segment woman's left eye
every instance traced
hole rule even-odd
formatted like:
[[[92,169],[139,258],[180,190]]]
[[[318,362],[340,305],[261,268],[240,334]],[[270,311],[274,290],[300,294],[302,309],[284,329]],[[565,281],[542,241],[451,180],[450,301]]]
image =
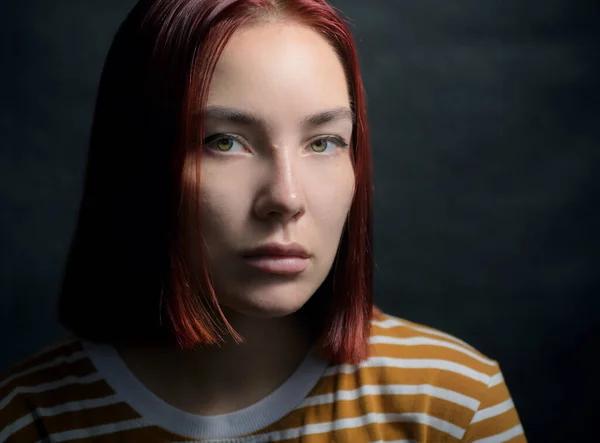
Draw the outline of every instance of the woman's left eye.
[[[346,147],[349,145],[340,138],[335,136],[331,136],[329,137],[324,137],[319,139],[312,142],[310,146],[313,151],[319,153],[326,152],[329,146],[331,151],[337,147]]]

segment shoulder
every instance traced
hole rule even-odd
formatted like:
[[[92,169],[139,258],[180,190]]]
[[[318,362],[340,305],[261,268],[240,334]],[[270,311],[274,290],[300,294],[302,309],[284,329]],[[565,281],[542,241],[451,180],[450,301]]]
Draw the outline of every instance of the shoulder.
[[[409,380],[411,385],[418,385],[420,391],[430,396],[450,402],[444,407],[462,410],[466,417],[475,413],[480,406],[490,386],[502,381],[502,375],[498,362],[479,351],[464,341],[452,335],[431,327],[389,315],[384,314],[372,321],[370,337],[370,357],[363,365],[377,369],[378,382],[386,385],[405,384]]]
[[[499,372],[498,362],[479,351],[464,341],[452,335],[431,327],[404,319],[385,314],[381,314],[371,322],[371,330],[369,339],[370,347],[370,358],[384,362],[412,364],[426,370],[443,370],[450,371],[484,385],[488,385],[493,377]]]
[[[12,366],[7,372],[0,374],[0,398],[5,399],[33,390],[33,386],[53,382],[62,377],[66,373],[76,369],[79,364],[86,356],[81,343],[78,339],[70,337],[51,345],[22,361]]]
[[[368,373],[364,379],[378,386],[380,392],[393,403],[395,410],[416,412],[422,424],[465,441],[476,441],[504,437],[518,441],[525,441],[521,424],[498,362],[458,338],[434,328],[382,313],[374,318],[371,325],[369,358],[356,369]]]
[[[12,366],[7,372],[0,374],[0,393],[4,398],[11,393],[26,391],[26,387],[51,382],[65,373],[74,370],[78,367],[80,362],[86,358],[81,341],[73,337],[68,337],[45,348],[24,360]]]
[[[375,386],[382,392],[399,394],[398,398],[403,399],[408,395],[435,397],[444,400],[445,409],[457,406],[464,408],[465,418],[477,410],[490,385],[498,382],[502,376],[498,363],[458,338],[431,327],[379,312],[372,321],[369,339],[369,358],[357,365],[344,364],[330,367],[327,374],[358,374],[362,383]]]
[[[10,370],[0,375],[0,441],[36,441],[43,437],[41,428],[44,416],[56,415],[61,412],[61,405],[72,400],[75,392],[73,385],[91,383],[98,380],[98,374],[83,349],[81,342],[75,338],[67,338],[48,347],[14,366]]]

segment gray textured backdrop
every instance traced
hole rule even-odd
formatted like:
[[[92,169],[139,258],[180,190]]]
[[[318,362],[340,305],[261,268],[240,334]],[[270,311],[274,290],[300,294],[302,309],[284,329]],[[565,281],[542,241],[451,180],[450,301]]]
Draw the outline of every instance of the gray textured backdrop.
[[[551,0],[528,1],[518,0],[339,0],[334,3],[349,14],[359,46],[372,123],[376,179],[376,300],[388,312],[456,334],[500,362],[531,442],[575,441],[584,437],[593,418],[592,399],[598,393],[594,355],[598,347],[598,288],[599,165],[600,120],[597,79],[600,75],[597,21],[600,11],[595,1]],[[0,309],[0,371],[64,334],[53,317],[57,285],[75,222],[96,88],[106,51],[121,20],[133,4],[133,0],[26,0],[0,4],[0,220],[1,224]]]

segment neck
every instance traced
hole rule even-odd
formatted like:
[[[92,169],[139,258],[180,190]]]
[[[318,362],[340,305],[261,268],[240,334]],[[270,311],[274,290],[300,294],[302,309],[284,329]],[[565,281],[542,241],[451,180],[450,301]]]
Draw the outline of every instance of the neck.
[[[182,350],[175,346],[135,346],[119,347],[118,350],[125,363],[137,378],[159,397],[173,406],[184,411],[200,415],[216,415],[235,411],[249,406],[270,394],[289,377],[303,360],[311,346],[307,331],[300,323],[295,315],[277,318],[254,318],[227,310],[225,314],[234,328],[245,340],[241,345],[229,340],[221,346],[213,346],[190,350]]]

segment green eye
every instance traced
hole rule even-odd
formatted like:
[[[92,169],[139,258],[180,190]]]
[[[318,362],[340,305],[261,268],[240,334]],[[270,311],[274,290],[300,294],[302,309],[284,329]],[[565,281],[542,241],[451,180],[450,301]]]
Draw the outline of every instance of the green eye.
[[[236,144],[237,146],[237,150],[244,150],[244,146],[241,141],[237,139],[237,137],[227,134],[215,134],[208,137],[204,140],[204,145],[205,149],[224,153],[236,151]]]
[[[311,148],[316,152],[324,152],[327,148],[328,140],[324,139],[319,139],[312,143],[311,144]]]
[[[233,147],[234,141],[233,139],[229,138],[221,138],[216,141],[216,147],[221,151],[225,151],[223,152],[229,151]]]
[[[330,143],[334,145],[334,147],[328,150],[330,151],[337,147],[346,147],[349,145],[340,138],[336,136],[330,136],[324,137],[316,140],[310,144],[311,148],[314,152],[321,153],[326,152],[328,148],[328,144]]]

